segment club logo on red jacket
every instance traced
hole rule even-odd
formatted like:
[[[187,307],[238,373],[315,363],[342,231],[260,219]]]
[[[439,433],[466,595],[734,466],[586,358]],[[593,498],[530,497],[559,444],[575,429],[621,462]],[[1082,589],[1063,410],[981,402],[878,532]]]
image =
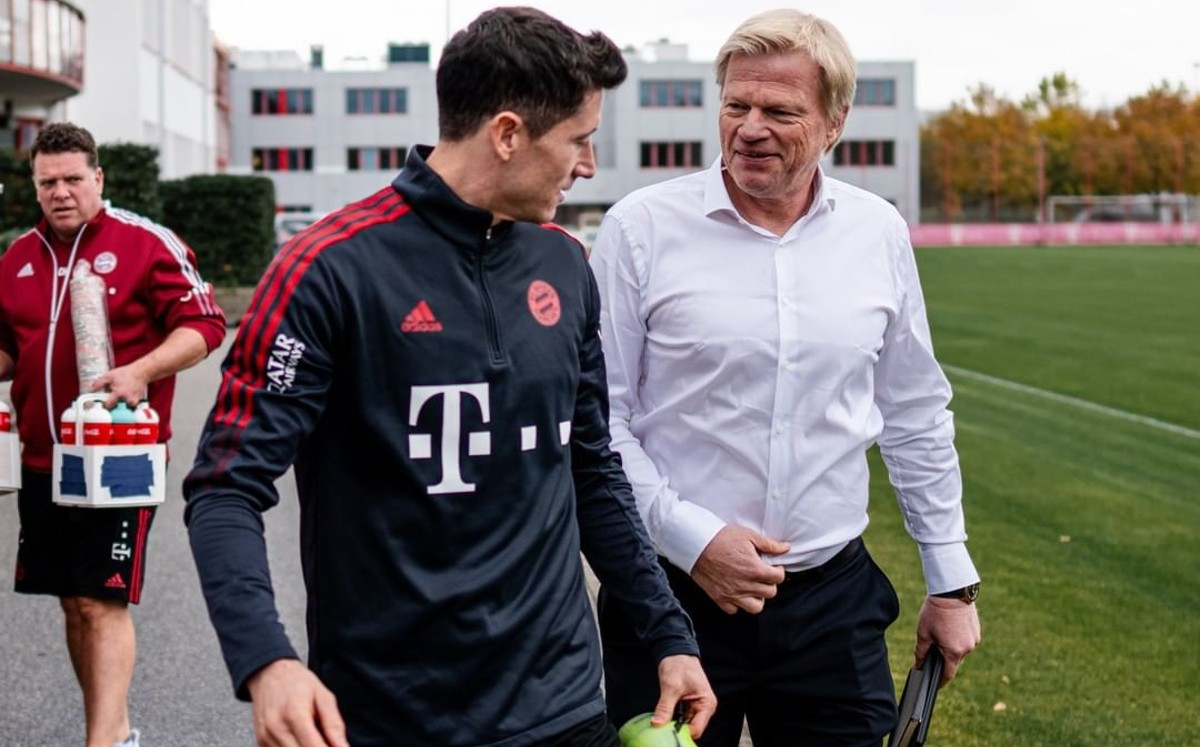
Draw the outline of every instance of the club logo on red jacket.
[[[106,250],[96,256],[93,263],[93,268],[96,273],[103,274],[111,273],[117,267],[117,258],[115,254]]]
[[[558,323],[561,317],[561,303],[557,292],[548,282],[541,280],[534,280],[529,287],[527,295],[530,311],[536,321],[545,326],[552,326]]]

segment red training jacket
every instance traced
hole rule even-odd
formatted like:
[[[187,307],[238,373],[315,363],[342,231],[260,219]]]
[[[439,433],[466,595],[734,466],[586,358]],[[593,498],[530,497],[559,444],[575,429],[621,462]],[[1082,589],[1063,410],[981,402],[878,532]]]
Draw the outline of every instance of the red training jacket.
[[[210,351],[222,343],[225,333],[225,318],[196,269],[194,253],[173,232],[137,214],[110,207],[85,224],[71,260],[73,246],[55,239],[46,221],[19,237],[0,258],[0,348],[16,361],[11,394],[23,447],[22,462],[30,469],[49,473],[61,414],[79,393],[69,291],[65,291],[74,263],[85,258],[107,286],[108,313],[116,367],[128,364],[154,349],[177,327],[193,328],[203,336]],[[170,415],[175,383],[174,375],[149,384],[149,402],[160,415],[160,441],[170,438]],[[51,317],[58,299],[62,299],[53,333],[53,348],[48,351],[51,334]],[[46,393],[47,366],[53,383],[49,402]]]

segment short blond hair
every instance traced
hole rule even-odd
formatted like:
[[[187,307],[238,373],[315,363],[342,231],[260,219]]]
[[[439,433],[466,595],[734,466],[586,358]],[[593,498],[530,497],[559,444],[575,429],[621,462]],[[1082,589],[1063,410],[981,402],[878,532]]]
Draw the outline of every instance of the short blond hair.
[[[723,89],[728,66],[734,54],[753,56],[803,51],[808,54],[820,68],[827,117],[832,125],[841,120],[853,101],[857,80],[857,72],[855,60],[843,36],[831,23],[821,18],[792,9],[776,9],[755,15],[743,22],[731,35],[719,51],[714,67],[718,85]]]

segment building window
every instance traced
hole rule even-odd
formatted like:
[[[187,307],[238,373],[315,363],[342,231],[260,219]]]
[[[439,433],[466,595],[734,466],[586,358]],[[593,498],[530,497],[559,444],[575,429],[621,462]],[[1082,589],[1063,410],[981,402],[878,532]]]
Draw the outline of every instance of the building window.
[[[854,102],[854,106],[896,106],[895,79],[858,79]]]
[[[642,168],[699,168],[702,164],[702,141],[692,141],[686,142],[642,142],[640,146],[641,152],[640,163]]]
[[[348,88],[346,92],[346,113],[354,115],[363,114],[407,114],[407,88]]]
[[[13,126],[13,139],[14,149],[19,153],[26,153],[33,143],[41,129],[44,123],[42,119],[37,119],[16,117]]]
[[[347,171],[371,171],[400,169],[403,165],[407,156],[407,148],[402,146],[395,147],[352,147],[347,149]]]
[[[701,80],[642,80],[640,84],[640,106],[645,108],[660,107],[683,108],[695,108],[703,106],[703,86]]]
[[[253,115],[282,115],[313,114],[313,98],[312,89],[304,89],[255,89],[251,90]]]
[[[313,148],[283,148],[253,148],[252,153],[252,171],[313,171]]]
[[[861,140],[840,141],[834,151],[834,166],[895,166],[895,142],[890,140],[875,141]]]

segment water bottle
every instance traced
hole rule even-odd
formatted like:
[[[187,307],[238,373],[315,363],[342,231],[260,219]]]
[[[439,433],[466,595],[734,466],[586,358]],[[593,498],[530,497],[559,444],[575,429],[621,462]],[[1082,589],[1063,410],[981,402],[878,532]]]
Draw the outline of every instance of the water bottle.
[[[146,401],[141,401],[134,410],[136,426],[135,444],[154,444],[158,442],[160,426],[159,415]]]
[[[117,445],[130,445],[136,442],[137,429],[138,425],[134,409],[130,408],[124,401],[119,401],[111,411],[112,423],[112,444]]]
[[[107,395],[83,395],[77,402],[81,417],[83,433],[83,442],[85,446],[107,445],[112,442],[113,421],[111,412],[103,405]]]
[[[63,411],[60,421],[60,443],[63,445],[72,446],[79,445],[79,434],[77,426],[77,411],[74,401]]]

